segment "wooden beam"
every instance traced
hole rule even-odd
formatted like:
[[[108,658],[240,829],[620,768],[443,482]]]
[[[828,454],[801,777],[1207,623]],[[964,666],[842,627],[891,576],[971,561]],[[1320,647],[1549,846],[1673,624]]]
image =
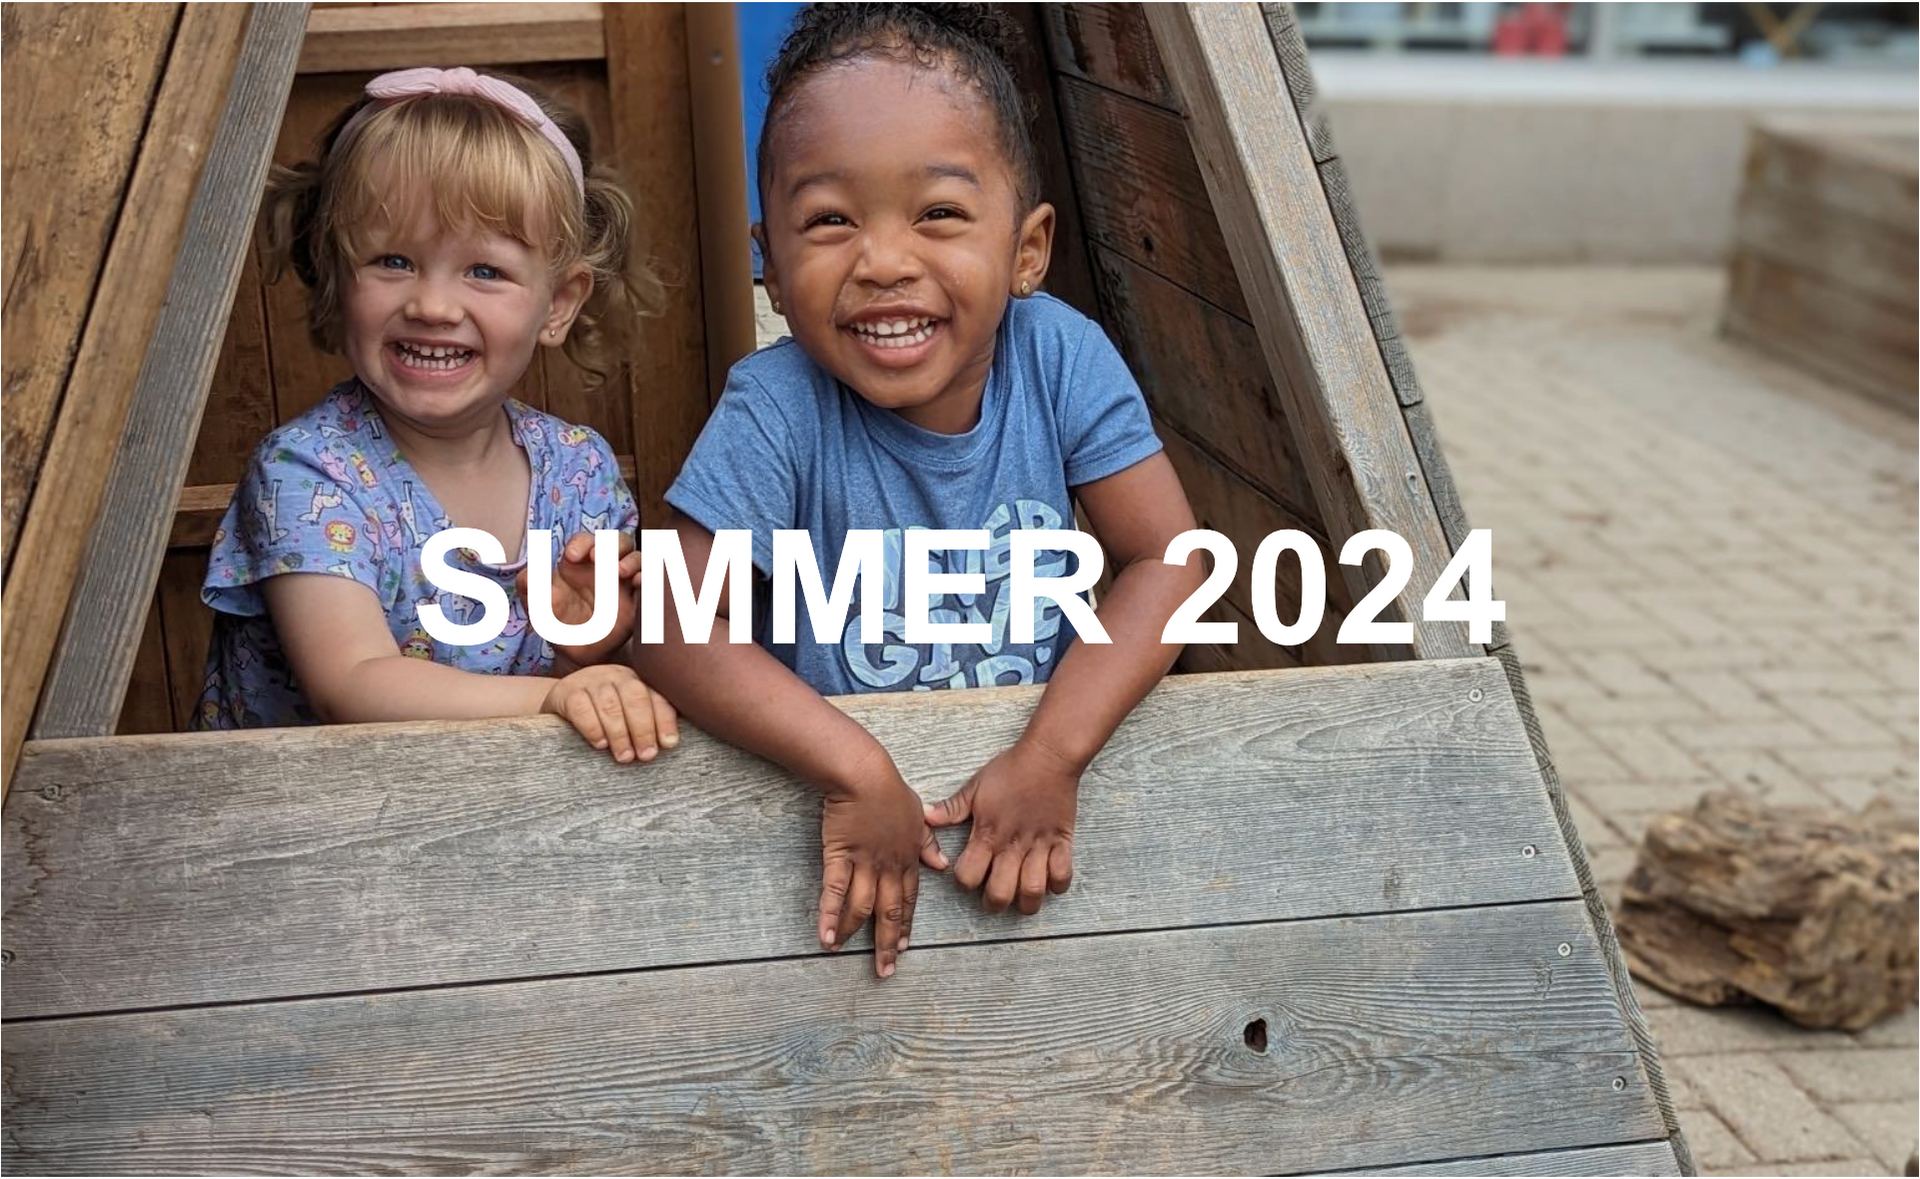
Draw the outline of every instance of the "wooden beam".
[[[653,764],[621,766],[549,717],[41,742],[30,746],[4,826],[5,1008],[10,1018],[811,954],[819,872],[818,795],[767,763],[688,730],[682,747]],[[1498,661],[1485,659],[1169,678],[1135,711],[1083,778],[1073,891],[1031,918],[989,914],[938,877],[926,879],[912,941],[917,949],[962,942],[1578,896],[1552,812]],[[846,697],[837,703],[877,736],[918,791],[942,798],[1020,734],[1040,688]]]
[[[105,490],[109,469],[186,227],[187,216],[237,62],[249,11],[245,5],[188,5],[182,17],[124,201],[128,214],[118,220],[83,338],[68,377],[65,397],[17,544],[13,568],[26,572],[7,579],[0,628],[0,660],[8,670],[0,689],[0,727],[4,727],[4,766],[0,768],[0,797],[4,796],[34,711],[89,536]],[[98,67],[82,53],[74,58],[75,70]]]
[[[313,13],[298,64],[299,73],[366,72],[421,66],[508,65],[557,61],[596,60],[606,56],[600,3],[563,3],[419,3],[354,5],[320,8]]]
[[[5,263],[0,286],[6,293],[0,380],[4,392],[0,533],[7,569],[39,473],[116,223],[180,14],[179,4],[120,5],[24,5],[6,8],[6,35],[0,39],[5,189],[9,198],[0,208]],[[55,192],[60,199],[35,199]]]
[[[1678,1176],[1685,1173],[1680,1167],[1672,1144],[1666,1141],[1647,1142],[1543,1152],[1533,1152],[1493,1157],[1478,1157],[1366,1170],[1366,1174],[1376,1176],[1573,1176]]]
[[[267,166],[291,86],[307,13],[306,4],[255,4],[221,119],[186,225],[161,314],[145,358],[100,510],[35,719],[34,737],[104,736],[115,730],[164,555],[172,516],[169,504],[185,476],[260,200]]]
[[[742,84],[735,5],[730,3],[699,3],[686,5],[688,79],[690,84],[694,166],[693,181],[698,211],[702,295],[705,308],[709,403],[717,403],[731,365],[757,348],[754,286],[749,237]]]
[[[1386,528],[1406,539],[1414,555],[1406,586],[1396,600],[1398,617],[1412,624],[1414,657],[1478,654],[1461,622],[1423,622],[1419,601],[1438,580],[1451,555],[1385,367],[1260,9],[1250,4],[1147,6],[1148,20],[1188,122],[1189,134],[1255,327],[1301,445],[1302,457],[1336,552],[1354,532]],[[1377,552],[1364,570],[1339,565],[1356,600],[1381,578]]]
[[[5,1039],[8,1172],[389,1172],[1265,1174],[1582,1147],[1660,1137],[1664,1131],[1582,906],[1578,901],[1305,922],[1200,928],[910,951],[902,971],[882,984],[852,955],[9,1025]],[[681,914],[722,945],[748,913],[687,903]],[[517,903],[498,889],[467,900],[500,916]],[[521,951],[511,936],[485,939],[503,966]],[[707,863],[716,882],[746,861]]]

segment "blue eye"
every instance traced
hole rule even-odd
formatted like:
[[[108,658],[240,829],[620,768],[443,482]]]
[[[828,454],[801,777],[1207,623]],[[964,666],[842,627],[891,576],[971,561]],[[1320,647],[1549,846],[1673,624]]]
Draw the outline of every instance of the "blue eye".
[[[469,268],[469,274],[484,281],[493,281],[500,280],[506,277],[503,271],[489,264],[478,263]]]
[[[384,254],[376,257],[373,261],[373,265],[378,269],[399,271],[411,268],[411,262],[402,255],[394,254]]]

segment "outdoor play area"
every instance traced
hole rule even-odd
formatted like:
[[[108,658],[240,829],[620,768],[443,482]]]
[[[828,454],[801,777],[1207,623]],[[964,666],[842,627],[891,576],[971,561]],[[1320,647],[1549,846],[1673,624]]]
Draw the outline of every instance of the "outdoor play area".
[[[820,801],[783,769],[695,729],[657,762],[619,765],[552,716],[196,732],[215,617],[200,595],[212,545],[256,444],[353,371],[310,337],[300,281],[267,277],[254,224],[269,166],[300,160],[372,75],[419,65],[510,68],[578,107],[636,195],[636,247],[665,278],[665,300],[605,385],[547,348],[515,396],[604,437],[650,528],[736,362],[785,335],[748,238],[758,75],[751,5],[455,4],[5,6],[4,1166],[9,1173],[403,1173],[1910,1174],[1915,1143],[1916,730],[1918,726],[1914,100],[1847,78],[1749,98],[1619,99],[1652,73],[1563,78],[1366,56],[1422,32],[1535,55],[1556,36],[1630,44],[1547,5],[1400,5],[1398,33],[1317,4],[1001,4],[1021,32],[1014,67],[1057,226],[1045,289],[1097,322],[1127,361],[1199,525],[1231,540],[1241,565],[1204,620],[1239,623],[1239,641],[1191,644],[1081,779],[1072,889],[1031,916],[998,912],[930,873],[898,975],[876,980],[867,932],[835,954],[813,939]],[[1027,726],[1040,686],[837,697],[927,800],[944,798]],[[1265,591],[1300,609],[1300,564],[1256,586],[1250,556],[1282,529],[1309,537],[1327,570],[1320,630],[1281,646],[1256,625]],[[1485,642],[1421,606],[1476,529],[1490,529],[1500,622]],[[1766,29],[1728,35],[1791,57],[1830,34],[1769,7]],[[1567,178],[1648,164],[1676,170],[1631,199]],[[1372,529],[1406,541],[1396,594],[1379,550],[1343,565],[1348,539]],[[1407,642],[1336,643],[1356,611],[1410,624]],[[1646,147],[1654,127],[1703,149]]]

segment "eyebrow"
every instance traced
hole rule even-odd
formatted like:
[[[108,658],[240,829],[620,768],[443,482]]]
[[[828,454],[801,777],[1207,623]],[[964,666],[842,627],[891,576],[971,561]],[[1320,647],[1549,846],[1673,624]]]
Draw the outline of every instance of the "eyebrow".
[[[787,191],[789,199],[796,197],[807,188],[822,185],[845,182],[851,177],[846,169],[836,168],[813,172],[797,178]],[[969,184],[977,189],[985,189],[979,177],[973,170],[963,165],[939,163],[933,163],[925,166],[921,171],[923,176],[929,178],[953,178]]]
[[[807,174],[795,180],[788,190],[789,200],[810,187],[840,182],[844,182],[849,176],[845,169],[834,168]]]
[[[976,173],[963,165],[932,163],[923,168],[923,175],[932,178],[953,178],[966,182],[979,189],[985,188]]]

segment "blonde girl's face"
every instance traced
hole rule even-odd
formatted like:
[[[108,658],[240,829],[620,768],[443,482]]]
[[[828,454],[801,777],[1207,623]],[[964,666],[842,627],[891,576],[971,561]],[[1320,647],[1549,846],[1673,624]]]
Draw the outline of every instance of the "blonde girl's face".
[[[514,238],[480,228],[444,231],[427,208],[407,226],[381,225],[366,235],[363,247],[346,262],[349,270],[342,292],[346,355],[360,379],[378,398],[384,408],[426,434],[457,436],[478,427],[510,397],[533,361],[535,346],[561,344],[592,284],[584,265],[556,278],[546,254]]]

